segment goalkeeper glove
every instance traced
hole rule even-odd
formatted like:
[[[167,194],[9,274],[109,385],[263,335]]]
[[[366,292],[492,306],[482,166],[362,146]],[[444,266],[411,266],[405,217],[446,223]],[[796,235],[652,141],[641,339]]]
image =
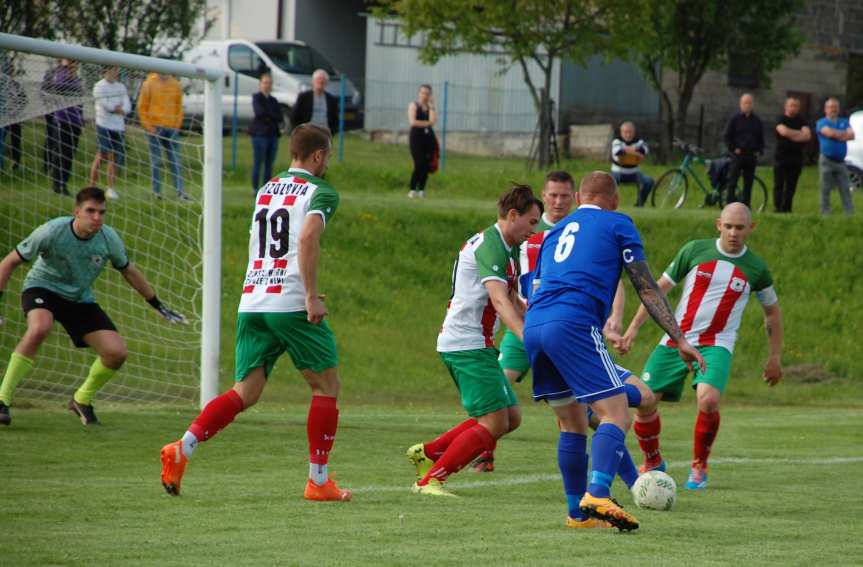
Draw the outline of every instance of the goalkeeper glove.
[[[187,319],[182,314],[170,309],[160,302],[157,296],[153,297],[147,301],[153,308],[157,310],[162,317],[167,321],[173,324],[179,323],[188,324]]]

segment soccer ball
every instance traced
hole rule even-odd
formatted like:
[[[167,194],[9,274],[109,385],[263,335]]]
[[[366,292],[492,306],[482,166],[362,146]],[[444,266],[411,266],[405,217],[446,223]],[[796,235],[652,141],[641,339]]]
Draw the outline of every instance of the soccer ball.
[[[654,470],[645,473],[639,476],[632,488],[632,492],[635,504],[639,507],[648,509],[666,511],[671,509],[676,500],[676,484],[672,477],[663,472]]]

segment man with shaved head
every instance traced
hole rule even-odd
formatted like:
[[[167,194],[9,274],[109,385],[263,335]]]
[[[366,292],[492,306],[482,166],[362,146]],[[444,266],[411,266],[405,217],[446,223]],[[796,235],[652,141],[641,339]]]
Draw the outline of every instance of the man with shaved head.
[[[726,127],[723,138],[732,157],[727,184],[728,202],[740,201],[749,206],[751,193],[757,162],[757,156],[763,152],[764,146],[763,126],[761,120],[754,112],[754,100],[751,94],[746,93],[739,98],[739,111],[732,116]],[[736,195],[736,187],[742,173],[743,179],[743,189],[740,195]]]
[[[732,355],[744,309],[753,290],[763,308],[769,353],[762,379],[771,386],[777,384],[782,377],[781,358],[783,330],[781,313],[770,273],[764,261],[747,247],[746,242],[754,227],[750,209],[741,203],[732,203],[725,207],[716,223],[720,238],[690,241],[682,247],[659,281],[659,287],[665,294],[679,282],[683,282],[683,291],[675,316],[687,340],[700,351],[707,363],[707,372],[696,370],[693,385],[699,410],[694,433],[694,453],[687,488],[697,490],[707,486],[707,460],[720,423],[719,404],[730,374]],[[680,399],[689,370],[677,357],[678,342],[666,333],[647,361],[642,378],[654,393],[655,400],[676,401]],[[655,404],[638,408],[634,429],[645,458],[641,471],[666,469],[659,450],[660,418]],[[640,307],[623,338],[620,351],[628,351],[647,315]]]
[[[689,343],[676,322],[665,296],[661,293],[648,268],[640,237],[631,218],[616,212],[620,198],[614,180],[608,173],[592,172],[585,177],[576,196],[578,209],[559,221],[544,240],[531,282],[522,281],[529,305],[524,325],[524,344],[533,374],[533,395],[535,400],[545,400],[558,416],[561,433],[558,446],[558,460],[569,508],[568,527],[604,527],[610,524],[621,530],[638,529],[638,521],[610,498],[610,486],[625,454],[625,436],[631,421],[624,381],[626,374],[616,367],[601,335],[623,270],[627,273],[648,312],[675,341],[680,363],[686,367],[696,361],[704,372],[704,359]],[[587,414],[586,403],[601,421],[592,438],[591,454],[592,470],[588,478],[586,444]]]

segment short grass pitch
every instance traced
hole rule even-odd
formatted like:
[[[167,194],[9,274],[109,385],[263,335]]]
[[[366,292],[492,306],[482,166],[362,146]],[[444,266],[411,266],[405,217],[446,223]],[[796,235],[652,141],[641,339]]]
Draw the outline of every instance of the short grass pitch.
[[[0,431],[3,510],[0,521],[0,565],[94,565],[568,565],[590,563],[601,565],[858,565],[863,552],[859,532],[863,486],[860,409],[733,406],[723,409],[723,424],[714,452],[709,488],[701,494],[681,489],[673,512],[635,511],[643,527],[630,535],[611,530],[577,531],[564,527],[565,508],[556,463],[556,429],[548,409],[529,403],[522,428],[500,442],[495,473],[478,475],[465,470],[452,478],[450,487],[462,498],[443,501],[410,493],[413,474],[403,454],[407,446],[432,437],[462,417],[455,405],[404,407],[345,405],[332,463],[341,483],[355,492],[351,503],[309,503],[301,497],[307,469],[304,406],[266,403],[243,414],[220,435],[199,448],[189,466],[180,498],[167,496],[159,484],[159,447],[179,435],[195,415],[194,408],[100,405],[103,427],[86,429],[70,415],[46,404],[16,411],[12,427]],[[664,406],[663,446],[675,478],[682,487],[688,470],[694,407],[687,403]],[[625,507],[635,507],[619,480],[614,490]],[[638,461],[638,448],[628,439]]]

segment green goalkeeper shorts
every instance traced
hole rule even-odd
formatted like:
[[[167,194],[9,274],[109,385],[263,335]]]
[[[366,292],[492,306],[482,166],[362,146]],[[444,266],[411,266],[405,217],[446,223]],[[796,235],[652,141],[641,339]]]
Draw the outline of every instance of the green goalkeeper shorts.
[[[685,381],[690,371],[679,355],[677,349],[658,344],[652,353],[646,363],[642,378],[645,383],[653,392],[662,393],[662,401],[676,402],[681,399]],[[716,388],[723,394],[729,378],[732,359],[732,353],[723,347],[713,346],[697,347],[704,358],[707,366],[706,372],[702,374],[700,370],[696,368],[692,388],[696,387],[698,383],[706,383]]]
[[[439,353],[459,391],[463,407],[471,417],[479,417],[518,404],[514,391],[498,363],[498,351],[492,348],[470,350]]]
[[[266,376],[269,376],[277,360],[284,352],[288,352],[295,367],[299,370],[308,370],[319,372],[338,365],[338,356],[334,335],[326,320],[317,325],[308,322],[306,311],[285,313],[262,313],[242,312],[238,314],[236,333],[236,350],[235,381],[241,381],[255,368],[264,367]]]
[[[505,332],[500,344],[500,348],[499,363],[501,368],[505,370],[512,370],[517,371],[520,375],[519,382],[530,369],[530,364],[523,344],[514,333],[507,329]]]

